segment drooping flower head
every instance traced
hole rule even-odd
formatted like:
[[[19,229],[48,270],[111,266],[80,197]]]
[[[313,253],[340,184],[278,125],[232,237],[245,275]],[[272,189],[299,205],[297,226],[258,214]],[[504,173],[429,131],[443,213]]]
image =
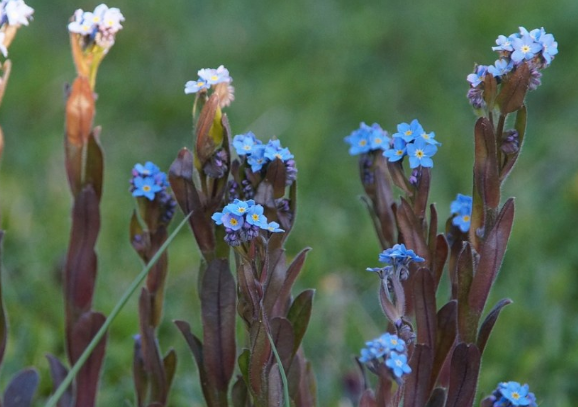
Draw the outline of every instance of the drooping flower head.
[[[350,150],[349,151],[350,155],[355,155],[362,154],[377,150],[386,150],[389,146],[389,140],[388,133],[381,128],[376,122],[370,126],[362,122],[359,128],[353,131],[350,135],[345,137],[344,141],[350,144]]]
[[[471,221],[472,205],[472,197],[460,194],[457,194],[456,200],[451,203],[450,210],[454,216],[452,220],[452,225],[459,227],[460,230],[465,233],[469,230]]]
[[[382,278],[389,278],[394,275],[398,277],[401,280],[405,280],[409,275],[409,264],[413,262],[417,263],[426,261],[425,259],[417,255],[413,250],[409,249],[408,250],[404,244],[395,244],[394,246],[383,251],[379,255],[378,260],[386,265],[385,267],[377,268],[367,268],[368,271],[375,272]]]
[[[407,363],[407,350],[404,340],[393,334],[385,333],[379,337],[370,341],[366,342],[366,347],[361,350],[361,356],[358,361],[366,364],[374,373],[380,365],[384,365],[389,369],[390,373],[394,379],[399,380],[405,375],[411,373],[411,369]]]
[[[223,225],[226,231],[226,235],[224,239],[230,246],[238,246],[245,242],[252,240],[259,235],[259,230],[265,230],[272,233],[284,232],[284,230],[279,228],[279,224],[272,222],[268,222],[267,218],[263,215],[264,209],[261,205],[257,204],[253,200],[243,201],[237,199],[225,206],[222,212],[217,212],[213,214],[212,218],[216,225]]]

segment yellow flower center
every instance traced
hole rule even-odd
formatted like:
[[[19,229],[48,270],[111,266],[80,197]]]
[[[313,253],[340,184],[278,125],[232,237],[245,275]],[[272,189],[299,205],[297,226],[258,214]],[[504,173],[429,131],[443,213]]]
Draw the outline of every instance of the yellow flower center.
[[[420,159],[424,157],[424,153],[423,151],[418,149],[417,151],[416,149],[415,156]]]
[[[204,84],[204,81],[198,81],[197,84],[197,86],[202,87],[200,86],[204,86],[205,82]]]
[[[279,159],[283,159],[282,158],[280,154],[275,154],[275,157]]]
[[[398,155],[403,155],[403,150],[397,150],[396,153],[396,155],[400,156]]]
[[[396,339],[392,339],[391,342],[393,345],[397,345],[398,341]]]
[[[374,140],[376,144],[380,144],[382,143],[382,139],[378,137],[379,138],[375,138]]]
[[[527,53],[530,52],[530,46],[526,45],[522,46],[522,51],[523,53]]]
[[[359,145],[363,147],[364,146],[368,143],[367,142],[366,140],[360,140],[359,143]]]
[[[425,133],[424,134],[423,132],[422,137],[427,140],[430,138],[429,134]]]
[[[516,400],[517,400],[521,397],[519,393],[515,392],[514,391],[511,395],[513,399],[514,398]]]
[[[244,213],[246,209],[247,208],[241,207],[239,207],[238,210],[240,213]]]
[[[219,78],[218,77],[217,75],[213,75],[212,77],[211,75],[211,80],[215,81]]]
[[[247,145],[246,145],[242,148],[247,151],[251,150],[251,146]]]
[[[470,221],[470,216],[466,215],[465,214],[462,218],[464,222],[466,222]]]
[[[146,185],[142,187],[142,190],[145,192],[149,192],[151,189],[152,188],[148,185]]]
[[[254,221],[258,221],[259,220],[259,216],[258,214],[254,214],[253,213],[252,218]]]
[[[235,226],[239,223],[238,222],[235,218],[231,218],[230,220],[230,224],[233,226]]]
[[[402,367],[402,362],[400,360],[396,360],[395,363],[398,367]]]
[[[407,136],[410,136],[414,133],[410,130],[406,130],[404,134]]]

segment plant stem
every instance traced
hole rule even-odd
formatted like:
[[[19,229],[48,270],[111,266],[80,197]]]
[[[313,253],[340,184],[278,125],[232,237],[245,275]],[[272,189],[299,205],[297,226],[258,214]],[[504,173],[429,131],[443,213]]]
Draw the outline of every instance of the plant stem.
[[[286,407],[291,407],[289,396],[288,384],[287,380],[286,375],[283,368],[282,362],[276,348],[273,340],[269,332],[267,332],[268,338],[272,347],[280,373],[283,385],[284,405]]]
[[[53,395],[44,406],[47,407],[55,407],[58,401],[62,396],[99,342],[104,336],[112,323],[126,304],[131,296],[140,286],[147,276],[151,269],[161,256],[181,229],[187,222],[191,214],[189,214],[182,221],[155,254],[153,257],[133,281],[114,308],[102,326],[74,365],[70,370]]]

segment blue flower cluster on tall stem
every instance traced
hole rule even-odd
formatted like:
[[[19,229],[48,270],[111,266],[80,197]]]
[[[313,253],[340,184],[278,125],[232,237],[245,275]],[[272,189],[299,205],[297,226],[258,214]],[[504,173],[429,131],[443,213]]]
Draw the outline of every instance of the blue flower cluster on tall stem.
[[[349,151],[350,155],[355,155],[367,153],[371,151],[388,149],[390,140],[388,133],[381,128],[379,124],[375,123],[369,126],[362,121],[359,128],[353,131],[350,135],[345,137],[344,141],[350,144],[351,146]]]
[[[467,75],[467,80],[471,86],[467,96],[474,108],[479,109],[485,106],[483,96],[484,80],[487,74],[491,74],[499,84],[505,80],[510,73],[514,72],[520,64],[527,63],[530,69],[531,74],[529,90],[536,89],[540,84],[541,74],[539,70],[549,66],[558,52],[558,45],[553,35],[548,33],[542,28],[529,31],[523,27],[519,27],[519,32],[508,36],[500,35],[496,40],[497,46],[491,48],[499,53],[499,59],[495,61],[494,65],[487,66],[483,65],[476,65],[473,73]]]
[[[407,362],[407,348],[404,340],[393,334],[385,333],[379,337],[370,341],[366,342],[366,347],[361,350],[360,362],[367,364],[371,371],[379,374],[379,368],[382,364],[387,367],[389,372],[394,379],[398,380],[412,371]]]
[[[130,191],[135,198],[146,198],[146,201],[151,203],[156,200],[161,208],[161,220],[168,223],[174,215],[176,203],[172,195],[166,190],[169,186],[166,174],[159,169],[155,164],[149,161],[144,164],[137,163],[132,170],[132,177],[130,180]]]
[[[297,170],[294,156],[288,149],[283,147],[278,139],[271,139],[264,145],[252,132],[248,133],[234,136],[232,144],[237,153],[248,165],[253,173],[257,173],[266,168],[267,164],[277,159],[281,160],[285,164],[286,174],[286,182],[287,186],[291,185],[297,176]]]
[[[516,407],[520,406],[537,407],[535,395],[529,391],[529,386],[526,384],[522,385],[517,382],[512,381],[500,383],[495,391],[486,400],[492,403],[491,407]]]
[[[213,221],[218,225],[224,225],[226,232],[225,241],[231,246],[238,246],[245,242],[252,240],[259,235],[260,230],[266,230],[272,233],[284,232],[284,230],[279,228],[280,225],[276,222],[268,222],[267,218],[263,215],[264,210],[263,206],[256,204],[254,200],[243,201],[236,198],[234,201],[226,206],[223,211],[214,213],[212,217]]]
[[[429,168],[433,167],[433,161],[431,157],[436,154],[439,143],[435,138],[435,132],[427,133],[417,119],[413,119],[411,123],[402,123],[397,126],[397,132],[392,135],[393,138],[388,149],[383,154],[391,162],[401,161],[405,156],[409,156],[409,164],[412,169],[423,167]]]
[[[404,244],[395,244],[392,248],[386,249],[379,254],[379,261],[387,264],[387,266],[380,268],[367,268],[368,271],[375,272],[379,274],[382,279],[386,277],[397,276],[400,281],[407,279],[409,272],[408,266],[412,262],[424,262],[424,258],[420,257],[412,250],[406,248]]]
[[[453,215],[455,215],[452,220],[452,225],[459,227],[460,230],[465,233],[469,231],[471,221],[472,205],[472,197],[460,194],[457,194],[456,200],[451,203],[450,210]]]

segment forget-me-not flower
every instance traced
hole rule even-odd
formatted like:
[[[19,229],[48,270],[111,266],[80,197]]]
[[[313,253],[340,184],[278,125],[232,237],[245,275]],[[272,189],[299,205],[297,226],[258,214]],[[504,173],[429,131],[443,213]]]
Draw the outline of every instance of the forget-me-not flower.
[[[385,362],[386,366],[387,366],[392,370],[395,377],[400,378],[405,374],[409,374],[412,370],[407,363],[407,356],[404,354],[399,354],[393,351],[389,354],[389,358]]]
[[[420,166],[424,167],[429,168],[433,167],[433,161],[431,158],[437,151],[437,147],[431,144],[427,144],[422,138],[418,138],[415,142],[407,145],[407,155],[409,156],[409,160],[410,168],[416,168]]]

